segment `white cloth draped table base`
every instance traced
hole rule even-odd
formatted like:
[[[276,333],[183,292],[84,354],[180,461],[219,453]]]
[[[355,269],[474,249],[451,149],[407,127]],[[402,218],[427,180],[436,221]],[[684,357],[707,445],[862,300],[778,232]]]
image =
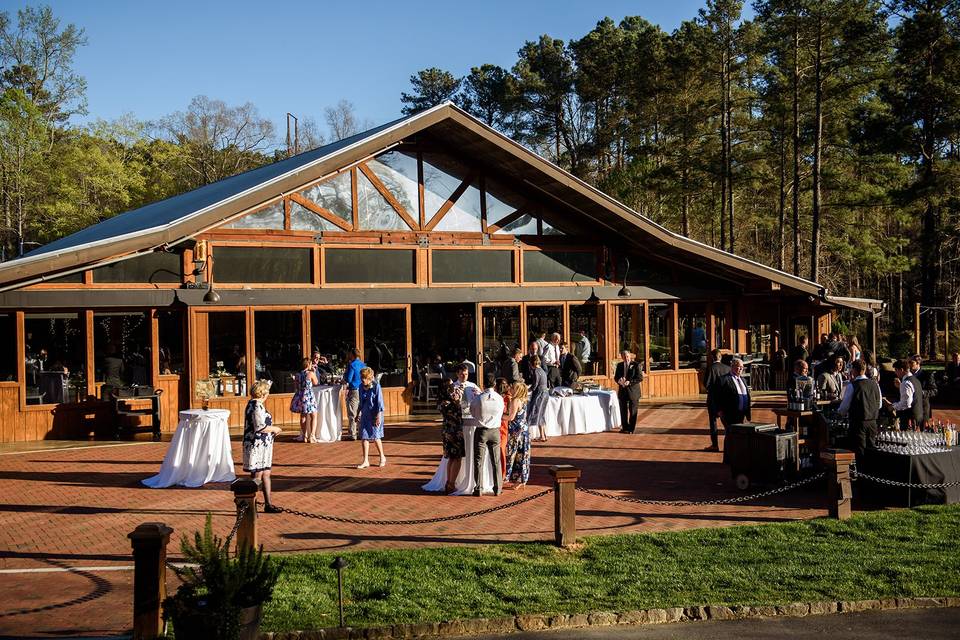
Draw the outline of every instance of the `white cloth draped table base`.
[[[463,428],[465,447],[465,454],[455,484],[455,491],[450,495],[470,495],[474,490],[474,477],[473,435],[476,428],[476,420],[472,419],[465,419]],[[484,447],[481,490],[486,493],[492,493],[494,489],[494,483],[493,468],[500,472],[499,452],[492,465],[487,451]],[[449,459],[443,457],[432,479],[421,488],[427,491],[445,491]]]
[[[318,408],[317,415],[317,437],[322,442],[335,442],[340,439],[342,430],[343,414],[341,406],[341,393],[344,385],[318,385],[313,387],[313,391]]]
[[[235,478],[229,431],[229,410],[219,409],[204,410],[197,409],[180,411],[178,426],[169,446],[158,474],[141,482],[150,488],[163,488],[177,485],[189,487],[199,487],[208,482],[232,482]]]
[[[603,390],[565,397],[550,396],[546,404],[541,421],[548,437],[609,431],[620,427],[621,423],[617,394],[611,391]],[[531,437],[537,437],[541,434],[539,427],[531,425]]]

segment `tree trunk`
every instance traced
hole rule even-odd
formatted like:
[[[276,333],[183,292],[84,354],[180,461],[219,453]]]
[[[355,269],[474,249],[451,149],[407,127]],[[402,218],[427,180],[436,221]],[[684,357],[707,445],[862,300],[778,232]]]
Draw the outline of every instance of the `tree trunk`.
[[[815,92],[815,106],[814,141],[812,185],[812,216],[811,239],[810,272],[810,281],[818,282],[819,272],[820,233],[821,217],[821,167],[823,116],[823,95],[824,83],[822,63],[823,46],[821,29],[822,25],[818,22],[818,28],[816,48],[816,56],[814,68]]]
[[[786,116],[784,112],[781,120],[780,137],[779,180],[778,223],[777,260],[777,266],[779,270],[783,271],[785,266],[785,245],[784,241],[785,221],[786,197],[786,177],[787,173],[786,168]]]
[[[793,114],[792,128],[793,148],[793,182],[792,205],[793,229],[793,272],[795,276],[800,276],[800,226],[799,203],[800,175],[800,132],[799,95],[799,9],[797,6],[794,18],[793,49],[794,55],[794,62],[792,78],[793,86],[792,106]]]
[[[720,165],[721,178],[720,182],[721,190],[720,215],[720,248],[726,251],[726,220],[728,187],[727,182],[728,177],[727,170],[727,131],[728,127],[727,118],[728,114],[726,84],[726,65],[725,54],[723,54],[720,77],[721,81],[721,127],[720,131],[721,143],[721,161]]]

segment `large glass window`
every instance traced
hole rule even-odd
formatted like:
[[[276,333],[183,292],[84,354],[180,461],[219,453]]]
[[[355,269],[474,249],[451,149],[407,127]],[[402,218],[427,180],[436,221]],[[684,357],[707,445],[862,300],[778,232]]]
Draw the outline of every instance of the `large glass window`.
[[[448,372],[453,372],[455,365],[465,361],[476,364],[477,357],[475,304],[414,304],[411,308],[411,335],[414,359],[420,368],[427,363],[443,365]]]
[[[305,199],[334,214],[348,225],[352,225],[352,200],[351,177],[349,172],[344,172],[330,179],[302,190],[299,195]]]
[[[26,313],[24,317],[26,364],[26,400],[28,404],[52,404],[77,401],[86,394],[85,335],[83,317],[77,313]]]
[[[489,178],[485,182],[486,193],[485,193],[488,224],[497,224],[505,218],[520,209],[525,204],[525,199],[507,187]],[[532,226],[514,227],[514,229],[506,232],[520,234],[537,234],[536,219],[528,215],[522,217],[532,221]]]
[[[509,358],[514,348],[521,348],[526,354],[526,348],[521,343],[521,307],[517,306],[484,306],[481,311],[482,333],[482,346],[484,373],[491,371],[497,373],[499,369],[497,364],[505,355]]]
[[[429,221],[455,193],[470,173],[466,167],[447,155],[432,153],[423,153],[423,162],[425,219]],[[481,222],[480,189],[475,182],[467,188],[456,200],[434,229],[439,231],[481,232]]]
[[[405,309],[363,309],[364,362],[375,371],[382,387],[398,387],[405,386],[407,382],[407,322]]]
[[[148,315],[143,312],[95,312],[94,317],[94,361],[95,381],[114,387],[137,385],[146,385],[150,383],[149,367],[153,357],[150,351],[150,336]]]
[[[304,356],[302,332],[302,313],[298,311],[264,311],[256,310],[254,314],[255,351],[254,372],[256,379],[272,380],[271,393],[290,393],[294,392],[293,376],[300,371],[301,360]]]
[[[712,348],[726,349],[730,349],[729,334],[727,330],[727,326],[725,310],[724,306],[714,307],[714,320],[715,324],[714,331],[714,340]]]
[[[537,219],[529,214],[524,214],[514,220],[504,225],[497,224],[498,228],[493,234],[533,235],[537,235]]]
[[[646,346],[645,329],[643,313],[644,307],[639,304],[628,304],[624,305],[617,305],[618,347],[617,359],[620,359],[619,353],[624,350],[628,350],[636,355],[636,359],[646,367]]]
[[[283,200],[280,199],[259,210],[223,225],[223,228],[242,229],[271,229],[280,230],[284,229],[284,213]]]
[[[563,307],[551,305],[527,305],[526,310],[526,316],[528,336],[528,343],[545,335],[545,339],[549,340],[552,333],[558,333],[563,337]]]
[[[315,310],[310,312],[311,342],[311,351],[316,350],[328,357],[336,373],[342,374],[345,367],[350,350],[357,346],[356,325],[356,312],[352,309],[334,309],[332,310]]]
[[[748,325],[747,340],[747,349],[748,353],[757,357],[767,358],[771,355],[772,325],[768,323],[758,322],[753,322]]]
[[[162,310],[157,312],[158,325],[159,361],[159,371],[161,375],[182,374],[184,370],[184,313],[179,310]]]
[[[591,304],[571,305],[569,309],[570,333],[570,350],[580,359],[583,366],[584,375],[605,375],[606,371],[605,354],[605,341],[604,307],[599,305]]]
[[[491,250],[434,250],[431,256],[433,281],[440,283],[475,283],[492,282],[505,283],[513,282],[513,250]]]
[[[0,335],[5,337],[0,343],[0,381],[12,381],[16,380],[17,344],[14,338],[17,334],[16,325],[16,318],[15,314],[10,313],[6,314],[0,314]]]
[[[648,303],[649,344],[651,365],[652,370],[672,368],[672,340],[671,335],[672,313],[672,303]]]
[[[340,232],[344,231],[343,229],[311,210],[294,201],[291,201],[291,230],[298,230],[332,232]]]
[[[700,368],[702,363],[705,363],[705,357],[708,350],[707,339],[707,323],[706,306],[702,304],[680,303],[679,307],[678,322],[678,331],[679,351],[678,356],[680,368]]]
[[[592,252],[546,250],[542,251],[523,251],[523,276],[525,282],[553,282],[596,281],[598,274],[596,254]]]
[[[325,279],[327,283],[416,283],[415,260],[415,251],[410,249],[325,249]]]
[[[215,383],[217,396],[246,396],[246,351],[247,337],[245,312],[208,312],[209,370],[209,376]]]
[[[403,219],[363,173],[358,171],[358,225],[360,230],[409,230],[409,227]]]
[[[97,283],[177,283],[181,282],[182,260],[181,254],[158,251],[93,269],[93,281]]]
[[[213,266],[215,282],[224,283],[310,283],[312,279],[312,266],[313,250],[309,248],[225,246],[216,246],[213,253]]]
[[[419,215],[419,192],[417,160],[414,154],[397,151],[390,151],[367,162],[368,166],[411,217],[417,219]]]

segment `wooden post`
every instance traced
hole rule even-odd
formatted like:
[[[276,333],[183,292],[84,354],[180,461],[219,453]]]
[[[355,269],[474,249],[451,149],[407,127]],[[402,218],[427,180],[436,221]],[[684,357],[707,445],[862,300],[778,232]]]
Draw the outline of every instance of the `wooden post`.
[[[842,520],[848,519],[851,515],[852,490],[850,472],[850,466],[856,457],[853,452],[841,449],[828,449],[821,452],[820,456],[827,473],[827,479],[829,510],[830,516]]]
[[[916,303],[915,306],[914,320],[915,338],[915,345],[914,354],[921,354],[921,307],[920,303]]]
[[[162,523],[143,523],[127,536],[131,541],[134,563],[133,632],[133,640],[151,640],[161,635],[163,627],[161,605],[166,596],[166,550],[173,529]]]
[[[255,550],[258,546],[256,500],[259,485],[256,481],[246,478],[241,478],[230,484],[234,495],[238,518],[245,503],[247,507],[243,515],[236,536],[236,550],[245,547]]]
[[[558,546],[568,546],[574,543],[576,539],[576,514],[575,495],[576,483],[581,474],[580,470],[570,465],[556,465],[548,469],[554,480],[555,512],[555,541]]]

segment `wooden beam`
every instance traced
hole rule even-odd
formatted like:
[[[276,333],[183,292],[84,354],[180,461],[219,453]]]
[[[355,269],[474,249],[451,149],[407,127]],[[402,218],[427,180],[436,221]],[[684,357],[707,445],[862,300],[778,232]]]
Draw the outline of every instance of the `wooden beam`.
[[[471,184],[475,178],[474,174],[471,171],[467,176],[449,197],[427,224],[425,230],[429,231],[433,230],[443,217],[448,213],[455,203],[463,194]]]
[[[353,231],[359,231],[358,208],[358,184],[356,167],[350,168],[351,186],[351,196],[352,218]]]
[[[352,231],[351,225],[332,212],[305,198],[296,193],[289,196],[289,199],[299,204],[321,217],[345,231]]]
[[[494,224],[487,224],[486,228],[486,232],[492,234],[501,230],[508,225],[518,220],[529,213],[526,206],[525,206],[518,209],[512,213],[506,216]]]
[[[421,229],[425,226],[425,195],[424,178],[422,152],[416,154],[417,159],[418,175],[418,201],[419,225]]]
[[[361,163],[358,167],[371,183],[412,230],[419,230],[420,228],[417,222],[416,222],[376,175],[365,163]]]

